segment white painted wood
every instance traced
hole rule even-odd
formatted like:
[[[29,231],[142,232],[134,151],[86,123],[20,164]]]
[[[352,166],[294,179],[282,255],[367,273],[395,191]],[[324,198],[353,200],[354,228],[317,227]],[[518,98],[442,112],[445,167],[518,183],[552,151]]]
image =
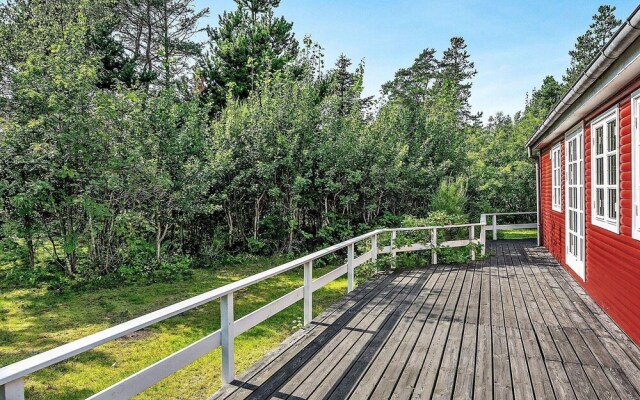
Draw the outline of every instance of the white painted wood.
[[[469,228],[469,239],[472,244],[475,240],[475,226],[474,228],[473,226]],[[473,246],[470,251],[471,260],[475,262],[476,256],[475,248]]]
[[[631,150],[632,158],[632,237],[633,239],[640,240],[640,89],[631,95],[632,99],[632,107],[631,111],[632,117],[632,152]]]
[[[350,244],[348,247],[348,258],[347,265],[348,285],[347,292],[349,293],[353,291],[354,287],[354,244]]]
[[[207,354],[221,345],[221,331],[219,330],[190,345],[135,374],[88,398],[88,400],[116,400],[130,398],[140,393],[151,386],[181,369]]]
[[[481,226],[483,223],[468,223],[470,224],[451,225],[435,226],[419,227],[397,228],[390,229],[386,229],[375,231],[377,234],[385,232],[395,231],[399,232],[416,231],[421,231],[437,229],[446,229],[461,228],[465,228],[471,226]]]
[[[420,243],[413,243],[415,244],[408,245],[394,249],[398,253],[419,251],[430,250],[432,247],[431,243],[424,244]]]
[[[318,290],[333,281],[346,274],[348,268],[347,264],[343,264],[343,265],[322,276],[314,281],[312,285],[314,291]],[[354,269],[363,264],[369,261],[371,255],[369,251],[355,258],[353,263]]]
[[[561,183],[562,179],[562,143],[560,142],[553,147],[551,151],[552,177],[552,210],[560,212],[562,211],[562,187]]]
[[[239,319],[234,322],[234,338],[263,322],[274,315],[301,300],[304,298],[304,287],[301,287],[289,293],[254,311]]]
[[[534,229],[538,228],[536,223],[527,223],[525,224],[519,224],[501,225],[497,225],[496,228],[498,231],[501,230],[523,229]]]
[[[395,248],[395,244],[397,237],[397,232],[396,230],[392,230],[391,235],[391,245],[390,243],[391,256],[394,258],[398,257],[397,256],[397,252],[393,249]]]
[[[349,291],[354,290],[355,268],[371,260],[375,260],[378,254],[395,254],[399,252],[427,250],[437,247],[437,230],[478,226],[485,229],[485,223],[430,227],[401,228],[376,230],[308,255],[255,275],[180,302],[132,320],[0,369],[0,394],[8,400],[23,399],[23,378],[29,374],[118,338],[202,305],[217,299],[221,300],[221,330],[210,335],[95,395],[91,399],[102,399],[125,398],[136,394],[206,354],[218,346],[222,346],[223,382],[231,382],[234,378],[234,338],[279,312],[306,297],[304,293],[312,292],[347,273]],[[348,262],[314,281],[309,284],[309,274],[305,276],[305,285],[234,322],[233,294],[239,290],[297,267],[305,265],[305,272],[314,260],[346,247],[348,251]],[[431,243],[406,246],[396,249],[395,242],[397,231],[426,231],[432,231]],[[355,244],[370,238],[372,242],[372,250],[354,259]],[[377,247],[378,235],[385,232],[392,232],[392,245],[381,249]],[[444,242],[444,246],[466,246],[470,240]],[[432,262],[437,263],[437,256],[434,252]],[[313,296],[308,296],[311,306]],[[307,312],[305,323],[310,317]],[[482,233],[478,243],[483,241]],[[13,397],[6,397],[8,392]]]
[[[24,400],[24,379],[20,378],[13,381],[5,383],[4,385],[0,386],[0,400]]]
[[[617,234],[620,232],[620,137],[619,132],[620,128],[618,104],[591,122],[591,135],[592,139],[591,148],[591,172],[592,176],[591,181],[591,219],[592,224]],[[614,150],[609,149],[609,132],[606,125],[610,122],[615,122],[615,143],[616,145]],[[603,129],[603,154],[598,154],[596,146],[596,131],[599,127]],[[615,184],[608,182],[610,172],[608,158],[610,156],[615,156],[616,160],[614,173],[615,177]],[[615,218],[611,218],[609,211],[610,204],[608,190],[614,190],[616,198],[615,203]],[[598,215],[597,193],[599,189],[604,191],[604,197],[602,200],[603,215]],[[602,161],[603,169],[603,182],[598,184],[597,173],[597,164],[598,160]],[[566,135],[567,141],[570,136],[583,135],[582,127]]]
[[[268,270],[169,306],[99,332],[39,354],[0,369],[0,385],[10,382],[51,365],[55,364],[81,353],[85,352],[110,341],[116,339],[187,311],[259,282],[300,266],[307,262],[320,258],[341,249],[366,239],[375,234],[386,232],[386,229],[380,229],[337,244]]]
[[[343,264],[343,265],[322,276],[315,280],[312,284],[313,291],[317,291],[331,282],[346,274],[347,272],[347,264]]]
[[[437,237],[437,233],[438,229],[433,227],[432,232],[431,242],[432,256],[432,264],[437,264],[438,260],[436,249],[438,248]]]
[[[378,248],[378,235],[376,234],[371,237],[371,261],[375,262],[376,260],[377,262]]]
[[[481,227],[480,239],[481,251],[481,255],[484,256],[486,255],[486,227],[487,226],[483,225]]]
[[[497,214],[493,214],[492,218],[492,222],[493,230],[492,228],[493,234],[493,240],[496,241],[497,239]]]
[[[500,216],[519,215],[534,215],[537,213],[532,211],[533,212],[517,212],[497,213],[490,213],[484,214],[482,215],[493,216],[493,215]]]
[[[472,243],[472,241],[468,239],[462,239],[458,240],[455,240],[443,242],[438,245],[438,248],[449,248],[464,247]]]
[[[371,253],[369,252],[367,252],[355,258],[353,263],[354,269],[363,264],[371,260]]]
[[[313,317],[312,308],[312,297],[313,291],[312,286],[313,276],[312,271],[313,261],[308,261],[304,266],[304,325],[308,325],[312,321]]]
[[[566,262],[569,267],[572,268],[581,279],[585,280],[585,213],[584,150],[584,141],[583,131],[581,128],[566,136],[565,143],[565,222]],[[575,171],[575,175],[571,176],[571,171]],[[575,197],[572,202],[572,196]]]
[[[234,347],[234,339],[235,335],[234,328],[234,304],[233,293],[224,295],[220,300],[221,310],[221,335],[222,357],[222,379],[224,385],[233,381],[235,376]]]

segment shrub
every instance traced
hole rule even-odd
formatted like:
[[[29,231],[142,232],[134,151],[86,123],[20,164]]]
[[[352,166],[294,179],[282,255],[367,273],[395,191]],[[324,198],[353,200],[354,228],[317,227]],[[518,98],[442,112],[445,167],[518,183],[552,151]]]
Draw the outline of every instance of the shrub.
[[[454,180],[449,178],[441,182],[439,188],[432,198],[431,207],[433,211],[440,211],[453,216],[460,216],[465,214],[468,199],[467,194],[467,181],[463,178],[458,178]]]
[[[429,214],[427,218],[418,218],[411,216],[406,216],[403,220],[403,227],[419,227],[436,226],[459,225],[468,223],[466,216],[452,214],[442,211],[434,211]],[[468,262],[470,259],[470,246],[462,248],[452,248],[436,249],[438,256],[438,262],[443,264],[460,263]],[[408,245],[414,243],[430,243],[431,239],[431,231],[414,231],[400,234],[396,242],[398,246]],[[468,239],[468,228],[455,228],[453,229],[442,229],[438,230],[438,243],[454,240]],[[401,261],[408,264],[422,262],[429,263],[430,259],[431,251],[427,251],[428,257],[422,256],[415,260],[404,260],[411,255],[402,255]],[[418,254],[410,254],[414,257]]]

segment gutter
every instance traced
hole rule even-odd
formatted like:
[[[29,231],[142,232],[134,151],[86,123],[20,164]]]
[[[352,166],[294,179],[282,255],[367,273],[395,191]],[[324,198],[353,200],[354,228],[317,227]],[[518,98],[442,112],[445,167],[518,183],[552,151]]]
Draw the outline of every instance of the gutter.
[[[603,74],[623,53],[640,35],[640,5],[631,13],[631,15],[603,48],[600,53],[590,64],[559,102],[554,107],[534,134],[525,145],[528,148],[530,157],[532,154],[532,147],[542,138],[547,134],[549,130],[562,114],[586,91],[600,78]]]

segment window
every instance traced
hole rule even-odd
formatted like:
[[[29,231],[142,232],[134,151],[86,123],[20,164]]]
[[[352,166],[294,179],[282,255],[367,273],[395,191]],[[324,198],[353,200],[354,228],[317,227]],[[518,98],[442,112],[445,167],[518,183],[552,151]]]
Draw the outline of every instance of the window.
[[[618,114],[616,109],[595,120],[591,125],[592,147],[592,169],[593,173],[592,182],[592,197],[593,201],[592,218],[593,224],[612,231],[618,234],[619,228],[619,220],[618,201],[619,195],[618,184],[619,168],[618,145]]]
[[[555,211],[562,211],[562,166],[561,149],[562,151],[561,142],[552,148],[551,153],[552,175],[552,209]]]
[[[633,217],[632,230],[632,235],[634,239],[640,240],[640,155],[640,127],[639,123],[640,113],[640,90],[632,95],[632,184],[633,208],[632,213]]]

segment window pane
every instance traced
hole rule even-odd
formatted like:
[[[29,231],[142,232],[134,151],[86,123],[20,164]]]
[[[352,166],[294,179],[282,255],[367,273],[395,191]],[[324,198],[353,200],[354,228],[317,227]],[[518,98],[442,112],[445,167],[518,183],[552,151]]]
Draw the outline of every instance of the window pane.
[[[616,142],[617,140],[617,136],[615,131],[616,127],[616,121],[614,120],[615,121],[611,121],[607,124],[608,130],[608,151],[612,151],[616,150],[617,146]]]
[[[617,217],[616,213],[617,203],[617,196],[616,194],[617,190],[615,189],[609,189],[608,192],[608,217],[612,219],[616,219]]]
[[[596,130],[596,154],[603,154],[604,150],[603,145],[603,128],[599,126]]]
[[[596,184],[599,185],[603,185],[604,183],[604,171],[603,158],[600,158],[596,159]]]
[[[604,216],[604,189],[597,189],[596,194],[596,215],[599,216]]]
[[[612,155],[608,156],[608,184],[611,185],[616,185],[617,183],[617,156],[615,155]]]

